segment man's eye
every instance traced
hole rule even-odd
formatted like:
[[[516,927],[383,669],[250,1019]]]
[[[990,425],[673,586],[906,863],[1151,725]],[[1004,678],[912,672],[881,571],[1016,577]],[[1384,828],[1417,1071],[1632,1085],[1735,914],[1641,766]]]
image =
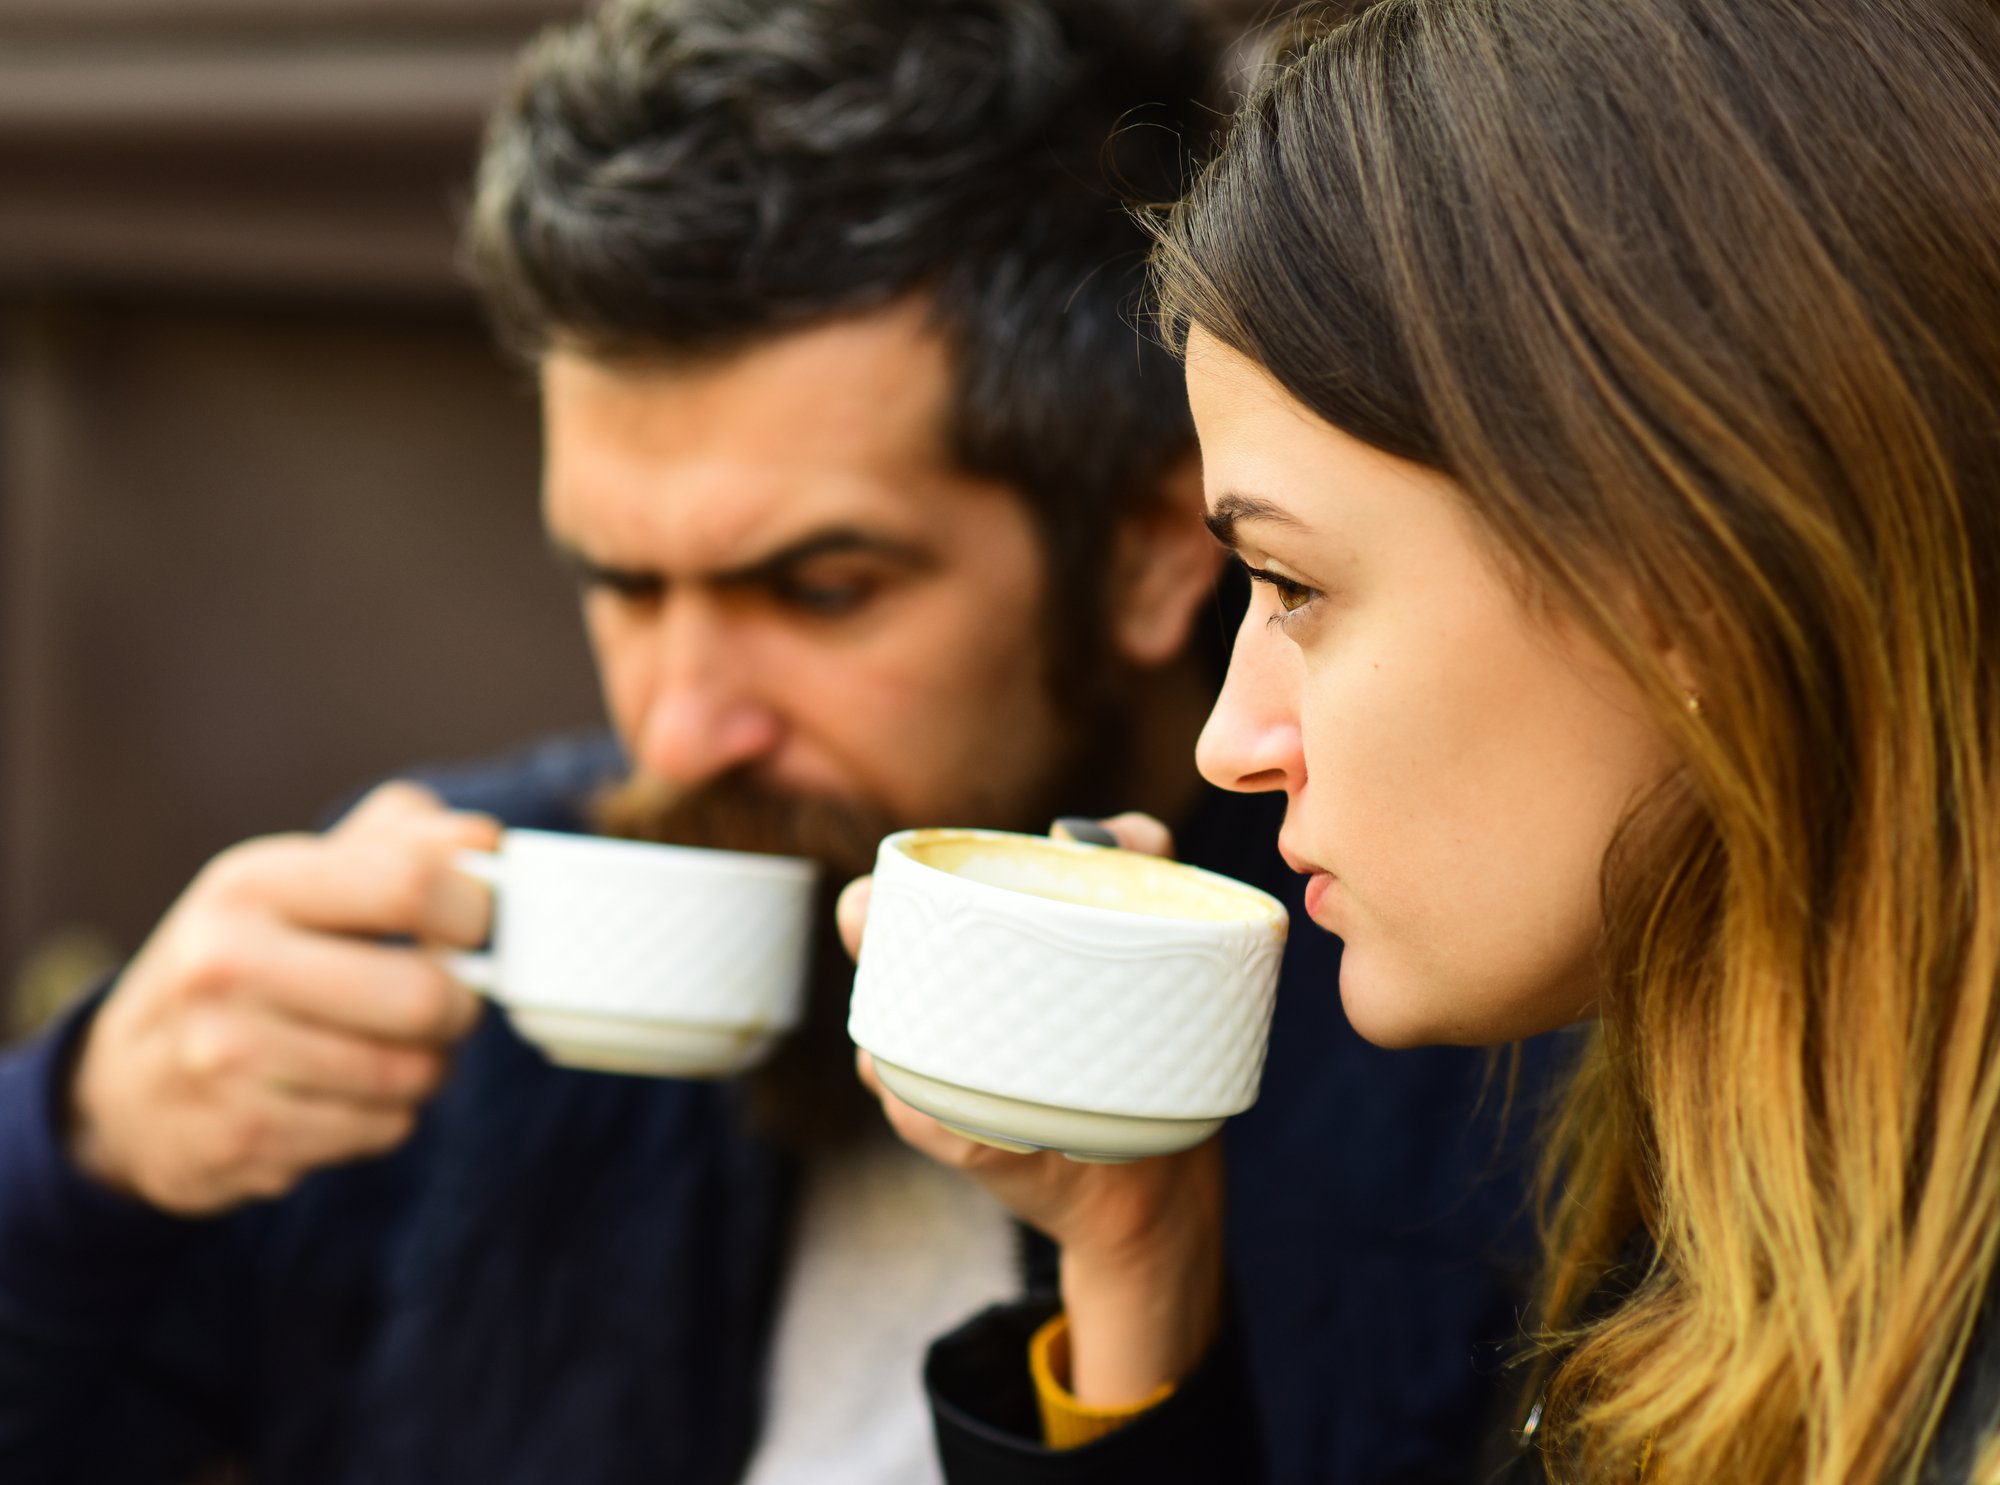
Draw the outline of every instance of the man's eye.
[[[863,595],[857,590],[845,588],[820,588],[808,587],[794,590],[790,599],[794,605],[820,615],[832,616],[847,613],[859,606]]]
[[[786,605],[817,617],[841,617],[852,613],[864,605],[874,592],[874,584],[856,581],[844,582],[817,582],[786,581],[774,585],[775,596]]]

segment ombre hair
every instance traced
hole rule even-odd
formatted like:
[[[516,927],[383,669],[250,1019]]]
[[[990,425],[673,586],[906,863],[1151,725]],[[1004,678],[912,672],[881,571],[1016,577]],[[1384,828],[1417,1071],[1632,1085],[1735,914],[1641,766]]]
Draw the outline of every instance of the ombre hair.
[[[1683,764],[1625,823],[1605,865],[1602,1018],[1551,1142],[1539,1438],[1554,1478],[1740,1485],[1872,1485],[1916,1479],[1993,1276],[2000,1218],[2000,280],[2000,11],[1980,0],[1382,0],[1272,67],[1191,196],[1160,221],[1156,264],[1168,326],[1199,328],[1262,366],[1307,409],[1371,445],[1449,472],[1529,592],[1586,627],[1636,679]],[[1613,1274],[1638,1232],[1655,1255]]]

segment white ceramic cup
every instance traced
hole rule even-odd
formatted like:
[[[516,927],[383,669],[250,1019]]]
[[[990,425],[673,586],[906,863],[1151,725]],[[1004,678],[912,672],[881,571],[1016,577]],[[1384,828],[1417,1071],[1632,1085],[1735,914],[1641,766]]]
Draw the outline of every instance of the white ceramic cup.
[[[496,911],[488,950],[451,956],[451,970],[461,981],[499,1001],[520,1033],[560,1064],[604,1071],[687,1077],[724,1077],[755,1065],[803,1013],[816,865],[803,859],[671,846],[529,830],[507,830],[496,853],[460,852],[456,866],[493,887]]]
[[[1230,878],[1136,853],[1037,837],[971,830],[915,830],[882,841],[851,1008],[849,1030],[896,1096],[978,1140],[1015,1150],[1055,1149],[1085,1160],[1125,1160],[1189,1148],[1256,1099],[1289,916],[1276,898]]]

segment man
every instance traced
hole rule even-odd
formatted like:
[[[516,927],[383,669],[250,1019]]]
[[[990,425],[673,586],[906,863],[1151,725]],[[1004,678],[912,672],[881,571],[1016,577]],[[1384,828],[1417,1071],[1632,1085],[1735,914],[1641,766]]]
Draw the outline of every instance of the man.
[[[1196,642],[1216,570],[1178,375],[1132,320],[1143,241],[1113,189],[1171,196],[1211,59],[1183,18],[1155,0],[661,0],[613,6],[537,46],[488,143],[469,255],[502,330],[540,365],[547,423],[546,520],[576,570],[617,742],[567,743],[377,791],[328,834],[247,843],[205,869],[108,994],[0,1069],[0,1474],[8,1480],[174,1480],[231,1460],[253,1477],[292,1481],[915,1481],[936,1477],[916,1368],[929,1335],[1046,1274],[1048,1258],[976,1190],[897,1147],[853,1080],[842,967],[828,930],[807,1024],[765,1069],[734,1085],[618,1077],[552,1068],[444,973],[437,949],[481,940],[488,900],[449,860],[508,823],[817,855],[837,888],[893,825],[1045,826],[1052,815],[1140,808],[1180,824],[1182,855],[1290,894],[1265,803],[1204,793],[1190,759],[1213,679]],[[1444,1478],[1459,1467],[1486,1390],[1471,1348],[1511,1331],[1501,1238],[1519,1186],[1461,1193],[1494,1152],[1492,1122],[1474,1119],[1483,1069],[1461,1053],[1375,1055],[1340,1021],[1335,943],[1303,926],[1291,953],[1263,1101],[1229,1130],[1235,1299],[1281,1481]]]

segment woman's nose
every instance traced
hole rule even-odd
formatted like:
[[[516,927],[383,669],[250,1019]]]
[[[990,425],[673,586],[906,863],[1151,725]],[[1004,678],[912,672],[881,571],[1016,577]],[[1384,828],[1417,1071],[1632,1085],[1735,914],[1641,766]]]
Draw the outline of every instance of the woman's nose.
[[[1238,792],[1297,791],[1306,778],[1299,722],[1299,704],[1302,660],[1296,645],[1267,626],[1255,603],[1239,629],[1222,692],[1198,742],[1195,759],[1202,776],[1218,787]]]

